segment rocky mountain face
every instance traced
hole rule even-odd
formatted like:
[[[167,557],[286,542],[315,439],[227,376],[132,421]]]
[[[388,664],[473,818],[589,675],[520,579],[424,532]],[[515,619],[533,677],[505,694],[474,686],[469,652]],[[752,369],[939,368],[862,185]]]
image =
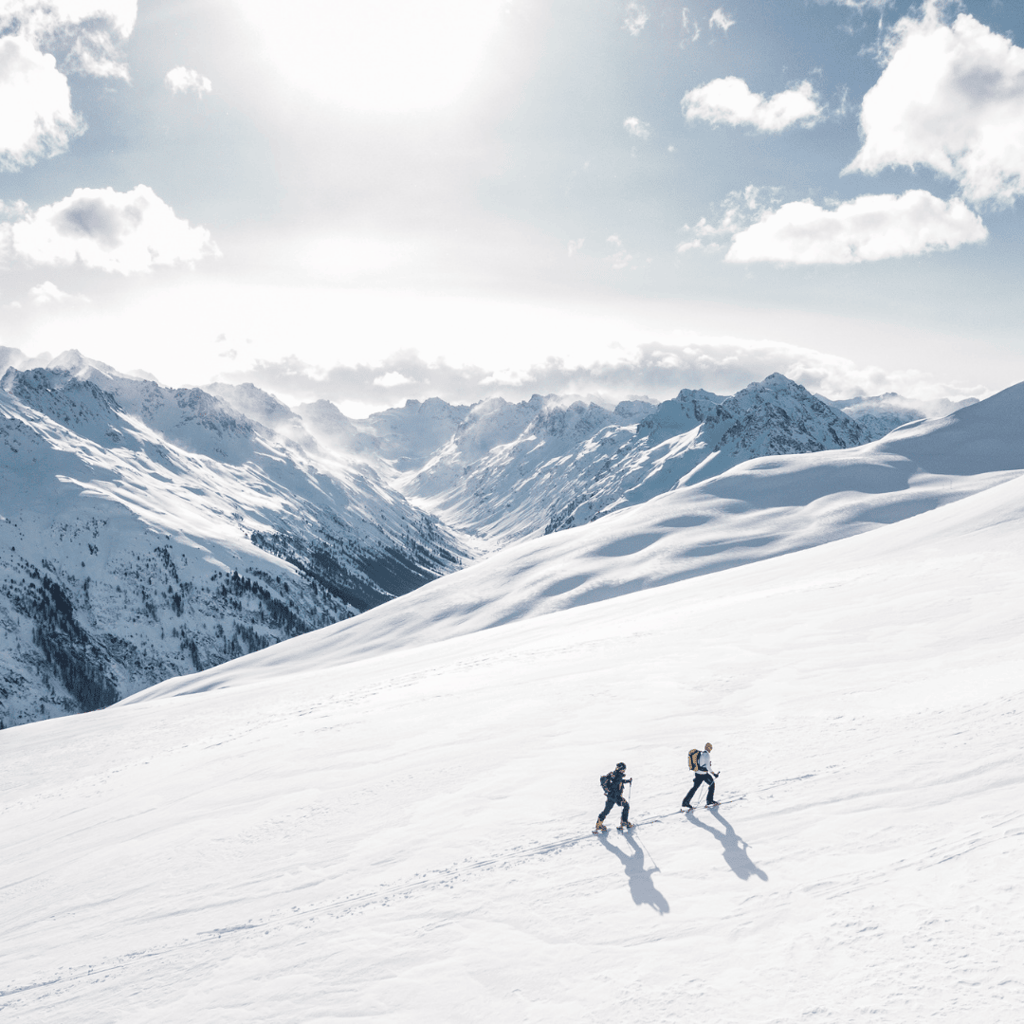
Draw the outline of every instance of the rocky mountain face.
[[[0,723],[8,724],[101,707],[170,676],[206,668],[364,611],[519,539],[565,530],[676,488],[689,486],[754,457],[853,447],[887,434],[890,421],[921,418],[891,396],[832,403],[776,373],[730,397],[690,389],[661,404],[630,400],[612,408],[549,395],[515,403],[496,398],[457,407],[434,397],[353,421],[326,400],[292,409],[252,385],[175,389],[123,375],[71,352],[44,366],[5,369],[0,387]],[[0,350],[0,368],[13,361],[10,350]]]
[[[279,433],[234,411],[216,396],[199,389],[174,390],[109,374],[90,366],[6,370],[0,384],[0,717],[6,724],[101,707],[164,678],[208,667],[363,611],[460,566],[467,552],[455,534],[380,480],[368,463],[346,464],[301,435],[301,420],[285,417]]]

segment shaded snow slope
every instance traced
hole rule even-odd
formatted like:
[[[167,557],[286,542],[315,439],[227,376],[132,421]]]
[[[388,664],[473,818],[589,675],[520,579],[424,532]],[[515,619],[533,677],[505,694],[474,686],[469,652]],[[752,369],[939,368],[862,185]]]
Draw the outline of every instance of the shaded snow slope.
[[[70,353],[55,369],[7,370],[0,384],[0,722],[5,724],[100,707],[164,678],[218,663],[352,615],[457,567],[464,550],[452,533],[387,486],[366,465],[345,465],[300,435],[301,422],[279,410],[262,410],[264,420],[277,411],[281,433],[238,414],[201,389],[166,389],[150,381],[114,376]]]
[[[24,1024],[58,1022],[303,1021],[369,1019],[397,1024],[596,1022],[624,1014],[645,1024],[918,1021],[1013,1023],[1019,1015],[1024,951],[1020,729],[1024,707],[1019,678],[1024,642],[1019,586],[1024,570],[1024,480],[1012,479],[955,503],[838,543],[344,667],[323,630],[223,667],[220,690],[161,699],[153,690],[109,710],[0,732],[3,891],[1,1011]],[[686,750],[712,740],[722,807],[662,818],[627,836],[593,837],[588,831],[602,802],[596,778],[620,758],[628,762],[636,818],[673,811],[687,785]]]
[[[579,529],[521,543],[387,605],[321,633],[337,661],[352,661],[404,646],[413,646],[583,605],[819,545],[917,515],[1019,476],[1024,470],[1024,387],[1024,383],[944,418],[907,425],[875,443],[854,449],[753,460],[705,482],[657,497],[640,506],[615,513]],[[293,655],[281,649],[282,663]]]

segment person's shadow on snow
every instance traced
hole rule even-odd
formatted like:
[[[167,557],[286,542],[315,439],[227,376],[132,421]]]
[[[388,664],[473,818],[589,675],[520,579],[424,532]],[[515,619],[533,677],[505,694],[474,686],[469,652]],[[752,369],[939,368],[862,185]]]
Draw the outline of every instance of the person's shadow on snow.
[[[753,874],[767,882],[768,874],[756,866],[747,853],[748,845],[735,831],[732,826],[723,816],[717,806],[709,809],[711,813],[724,827],[723,832],[702,822],[692,813],[686,815],[687,820],[701,829],[707,831],[721,843],[723,848],[723,857],[730,868],[740,879],[747,881]]]
[[[611,843],[605,833],[599,833],[600,842],[622,862],[628,879],[631,897],[636,905],[649,905],[660,914],[670,913],[669,904],[665,896],[656,889],[652,876],[654,872],[661,870],[656,867],[648,869],[644,867],[644,852],[631,834],[623,833],[632,850],[633,854],[627,854]]]

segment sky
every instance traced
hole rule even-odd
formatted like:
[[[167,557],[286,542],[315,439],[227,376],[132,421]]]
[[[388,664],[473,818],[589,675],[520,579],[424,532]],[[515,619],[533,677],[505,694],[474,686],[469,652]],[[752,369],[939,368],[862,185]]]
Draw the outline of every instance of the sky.
[[[0,344],[34,357],[70,349],[175,386],[249,380],[293,403],[327,397],[353,415],[437,394],[453,402],[557,392],[614,400],[644,395],[661,400],[687,386],[729,393],[776,370],[833,399],[893,391],[915,398],[982,396],[1024,379],[1021,214],[1024,163],[1024,4],[994,0],[772,0],[672,0],[294,0],[285,7],[265,0],[0,0]]]

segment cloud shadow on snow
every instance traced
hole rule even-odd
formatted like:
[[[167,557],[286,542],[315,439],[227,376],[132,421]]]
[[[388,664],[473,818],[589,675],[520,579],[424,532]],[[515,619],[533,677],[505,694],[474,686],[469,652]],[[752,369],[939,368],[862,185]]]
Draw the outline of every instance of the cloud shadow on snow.
[[[634,853],[628,854],[611,843],[606,835],[601,833],[598,837],[605,848],[616,856],[622,863],[629,882],[630,893],[636,906],[649,905],[661,915],[671,912],[667,898],[655,887],[652,876],[660,868],[655,867],[648,869],[644,867],[644,852],[633,836],[627,833],[625,837]]]

